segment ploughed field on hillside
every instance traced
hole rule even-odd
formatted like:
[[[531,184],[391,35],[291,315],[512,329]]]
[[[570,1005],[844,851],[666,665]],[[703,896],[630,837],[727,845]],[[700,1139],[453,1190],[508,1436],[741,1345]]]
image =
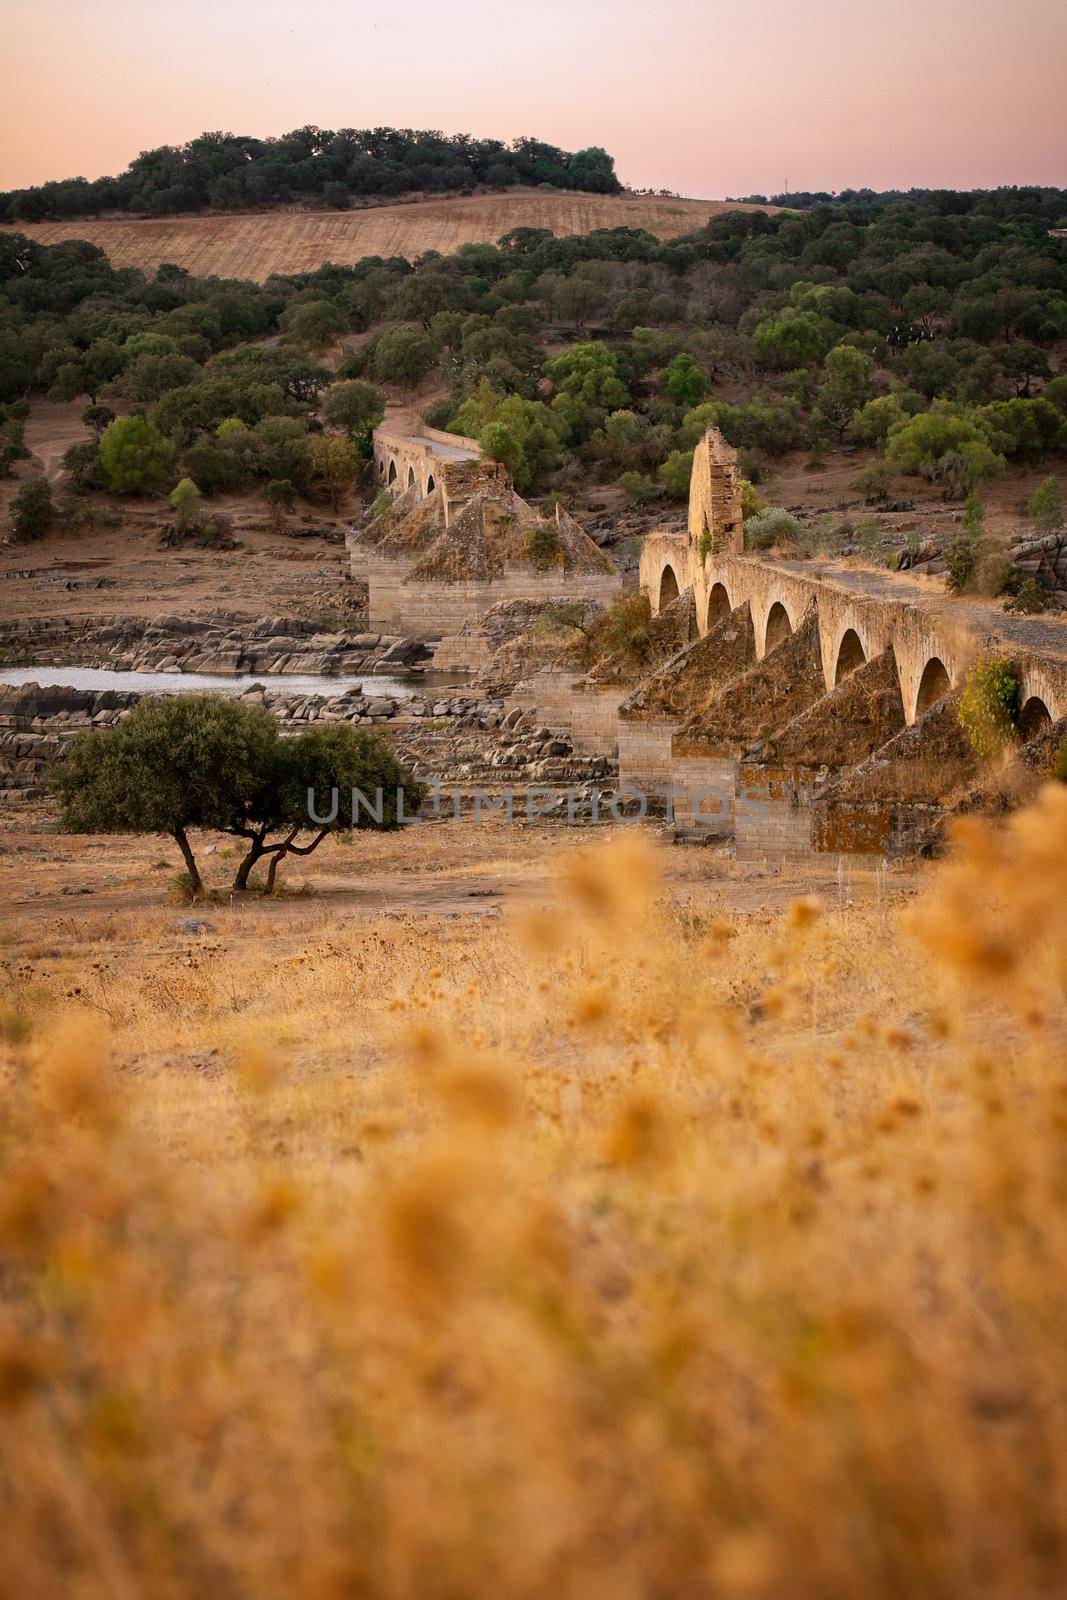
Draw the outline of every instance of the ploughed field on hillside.
[[[94,219],[36,224],[22,223],[6,228],[47,246],[71,239],[87,239],[103,248],[113,268],[136,267],[151,273],[163,262],[176,264],[199,276],[214,275],[263,282],[271,275],[313,271],[325,264],[351,265],[368,256],[416,258],[428,250],[451,253],[464,243],[493,242],[516,227],[544,228],[561,237],[615,227],[641,228],[661,239],[677,237],[702,227],[713,216],[724,211],[774,209],[712,201],[558,191],[514,190],[504,193],[400,203],[347,211],[174,216],[158,219]]]

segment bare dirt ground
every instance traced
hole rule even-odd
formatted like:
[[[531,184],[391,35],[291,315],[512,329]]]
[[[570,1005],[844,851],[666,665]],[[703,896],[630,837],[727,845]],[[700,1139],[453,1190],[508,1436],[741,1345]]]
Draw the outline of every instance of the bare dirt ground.
[[[552,899],[558,859],[578,846],[605,842],[631,830],[606,826],[547,826],[491,817],[476,823],[468,818],[419,823],[398,834],[361,833],[351,842],[331,838],[287,875],[285,891],[271,899],[229,892],[238,857],[235,841],[225,835],[205,835],[193,841],[212,901],[191,913],[172,887],[181,863],[169,839],[65,835],[58,831],[49,802],[9,805],[0,816],[4,842],[0,858],[0,902],[10,906],[16,926],[39,940],[51,927],[65,938],[100,925],[100,918],[146,917],[162,933],[188,915],[201,916],[240,939],[265,918],[292,932],[337,916],[375,919],[385,916],[452,917],[496,915],[509,905]],[[925,880],[924,870],[883,872],[854,869],[839,877],[835,863],[818,861],[776,869],[734,860],[731,853],[710,847],[672,846],[666,827],[639,830],[667,846],[667,883],[671,895],[703,915],[786,906],[796,895],[818,890],[836,902],[876,899],[898,901]]]
[[[61,512],[56,530],[44,540],[28,545],[0,544],[0,618],[93,617],[179,615],[192,618],[222,609],[253,619],[266,615],[298,615],[326,622],[348,615],[353,598],[343,543],[326,542],[326,533],[336,533],[361,508],[362,494],[356,490],[344,498],[338,512],[304,503],[285,521],[290,533],[272,530],[263,498],[254,492],[214,496],[209,507],[231,518],[240,549],[159,548],[159,534],[171,517],[164,497],[133,500],[98,495],[93,501],[102,511],[122,518],[117,527],[79,527]],[[61,478],[60,462],[66,449],[88,437],[82,420],[83,400],[61,405],[36,400],[26,426],[26,442],[32,453],[32,461],[19,463],[14,478],[0,484],[0,529],[6,532],[8,506],[22,479],[42,470],[55,482]],[[89,586],[102,578],[105,588]]]
[[[664,240],[697,230],[720,211],[775,209],[704,200],[658,198],[634,195],[604,196],[576,192],[517,189],[504,193],[415,201],[340,212],[290,212],[29,224],[10,228],[44,245],[71,239],[86,239],[103,247],[113,267],[134,266],[150,273],[163,262],[179,265],[196,274],[264,281],[271,275],[313,271],[327,262],[349,266],[367,256],[415,258],[430,249],[449,254],[465,243],[494,242],[516,227],[544,228],[560,236],[614,227],[642,228]]]

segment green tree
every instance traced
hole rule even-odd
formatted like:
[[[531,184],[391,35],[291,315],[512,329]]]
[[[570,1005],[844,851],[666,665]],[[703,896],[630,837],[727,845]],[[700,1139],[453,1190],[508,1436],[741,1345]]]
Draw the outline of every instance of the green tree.
[[[163,489],[172,478],[175,448],[148,419],[138,413],[114,420],[104,432],[99,448],[99,464],[102,475],[109,489],[116,493],[142,493]]]
[[[258,861],[269,861],[267,891],[273,890],[279,863],[288,855],[310,855],[328,834],[360,828],[394,828],[417,812],[424,791],[406,774],[385,742],[364,730],[336,724],[283,740],[270,713],[219,695],[179,695],[143,699],[120,725],[78,735],[53,782],[63,804],[64,826],[73,832],[168,834],[179,846],[193,895],[203,894],[203,883],[188,833],[195,827],[228,832],[248,846],[235,874],[234,889],[244,890]]]
[[[645,503],[656,495],[656,486],[651,477],[646,474],[631,471],[622,473],[617,481],[618,487],[631,504],[638,505]]]
[[[276,527],[281,524],[283,513],[292,511],[295,498],[295,487],[289,479],[271,478],[264,487],[264,495],[270,507],[272,524]]]
[[[870,357],[850,346],[840,345],[830,351],[825,358],[826,379],[818,390],[816,423],[823,418],[835,434],[840,445],[855,415],[872,397],[871,376],[874,364]]]
[[[248,807],[266,806],[278,733],[275,721],[263,708],[249,707],[221,696],[181,694],[143,699],[123,722],[111,728],[90,730],[76,737],[53,783],[63,805],[63,825],[68,831],[83,833],[157,833],[172,836],[182,853],[191,892],[199,897],[204,887],[188,835],[191,828],[240,831]]]
[[[710,387],[708,377],[687,352],[678,352],[663,370],[661,381],[666,392],[677,404],[692,407],[702,400]]]
[[[1034,491],[1027,506],[1028,514],[1035,524],[1035,530],[1042,535],[1058,531],[1064,526],[1064,511],[1061,493],[1057,477],[1050,475]]]
[[[98,441],[102,438],[103,434],[107,428],[116,418],[116,413],[108,406],[96,403],[92,403],[82,411],[81,420],[90,430]]]
[[[326,394],[323,410],[325,420],[332,427],[342,429],[353,439],[366,440],[372,430],[382,422],[385,412],[385,401],[379,391],[369,384],[354,379],[333,384]]]
[[[373,365],[374,373],[379,381],[415,387],[436,363],[436,351],[432,342],[420,328],[399,325],[383,333],[377,340],[374,348]]]
[[[1020,697],[1019,671],[1013,662],[1000,659],[978,662],[969,670],[957,710],[958,722],[967,734],[975,753],[982,759],[996,755],[1016,740]]]
[[[830,342],[819,317],[810,311],[799,311],[790,305],[774,316],[762,319],[756,326],[753,335],[753,343],[760,358],[770,365],[787,369],[817,362],[825,354]]]
[[[337,512],[343,492],[355,479],[361,467],[361,458],[356,445],[344,435],[325,433],[316,434],[310,441],[310,456],[312,480],[322,486],[328,494],[333,509]]]
[[[196,526],[199,520],[202,498],[200,491],[194,481],[189,476],[180,480],[170,495],[170,503],[175,515],[175,523],[179,531],[184,532]]]
[[[380,738],[362,729],[337,724],[310,730],[294,738],[276,740],[264,782],[258,786],[239,825],[229,829],[247,840],[249,848],[238,868],[233,888],[245,889],[256,863],[266,857],[268,864],[265,892],[272,893],[279,865],[288,855],[307,856],[331,833],[348,833],[355,829],[391,830],[416,815],[424,795],[423,788],[406,773],[387,744]]]
[[[603,304],[604,294],[598,284],[590,279],[577,274],[558,277],[552,286],[550,298],[553,309],[562,322],[570,323],[576,331],[582,328],[593,314]]]
[[[931,481],[945,481],[950,488],[964,487],[964,491],[981,478],[1004,469],[1004,458],[990,447],[986,435],[974,417],[963,409],[939,400],[928,410],[890,427],[885,457],[895,471],[923,476]],[[953,480],[948,484],[947,474],[951,468]]]
[[[676,450],[671,453],[659,468],[659,478],[669,496],[676,499],[684,499],[688,498],[693,461],[693,450]]]
[[[511,428],[503,421],[494,421],[487,426],[479,437],[479,445],[484,458],[504,465],[512,479],[519,485],[527,476],[527,464],[521,443]]]
[[[585,342],[574,345],[546,363],[545,372],[563,393],[586,407],[604,411],[616,411],[629,406],[631,397],[621,374],[619,355],[600,343]]]
[[[12,538],[19,543],[30,542],[42,537],[50,530],[54,522],[54,510],[51,485],[45,477],[36,477],[23,483],[13,498],[11,505]]]
[[[347,328],[347,318],[340,308],[331,301],[323,299],[296,302],[283,313],[280,322],[292,339],[317,351],[326,350]]]

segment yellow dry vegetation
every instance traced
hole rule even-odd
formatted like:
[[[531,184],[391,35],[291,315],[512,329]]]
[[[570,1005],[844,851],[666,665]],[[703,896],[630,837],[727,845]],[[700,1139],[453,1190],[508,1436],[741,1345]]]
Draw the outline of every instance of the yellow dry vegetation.
[[[1063,1076],[1067,969],[1067,787],[1051,787],[1002,829],[971,821],[927,894],[904,912],[799,898],[785,911],[707,918],[663,890],[661,859],[631,835],[563,861],[557,901],[495,922],[308,923],[302,946],[275,951],[269,918],[226,951],[210,935],[162,963],[150,931],[118,961],[75,943],[50,988],[33,975],[49,952],[24,952],[11,964],[0,1147],[0,1516],[5,1532],[0,1594],[47,1600],[540,1597],[592,1600],[1053,1596],[1067,1585],[1067,1082]]]
[[[134,267],[152,273],[162,263],[178,264],[197,276],[213,275],[263,282],[271,275],[313,271],[325,264],[350,265],[367,256],[415,258],[428,250],[449,254],[465,243],[494,242],[516,227],[545,228],[559,236],[615,227],[643,228],[664,240],[701,228],[712,215],[729,210],[775,209],[698,200],[659,198],[634,195],[606,196],[564,191],[515,190],[503,193],[399,203],[343,212],[285,212],[20,224],[4,231],[17,231],[44,245],[83,238],[103,248],[113,268]]]

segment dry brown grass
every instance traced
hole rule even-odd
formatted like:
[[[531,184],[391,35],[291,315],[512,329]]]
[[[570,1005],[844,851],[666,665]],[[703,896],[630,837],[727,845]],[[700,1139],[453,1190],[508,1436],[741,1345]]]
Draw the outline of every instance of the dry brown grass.
[[[144,916],[82,925],[74,943],[23,951],[11,964],[0,1162],[0,1498],[6,1535],[0,1594],[41,1597],[541,1597],[763,1597],[1054,1595],[1067,1579],[1064,992],[1067,984],[1067,790],[1052,789],[1001,833],[976,823],[905,925],[882,903],[838,909],[803,897],[785,913],[701,917],[662,890],[662,862],[629,836],[564,864],[557,905],[496,922],[307,924],[296,941],[265,916],[239,943],[166,939]]]
[[[638,227],[664,240],[698,229],[712,216],[727,210],[767,209],[700,200],[662,199],[633,195],[605,196],[563,191],[515,190],[510,192],[395,204],[345,212],[290,212],[31,224],[21,223],[14,229],[45,245],[68,239],[86,239],[103,247],[113,267],[133,266],[150,273],[163,262],[176,264],[201,277],[212,274],[261,282],[271,275],[313,271],[324,264],[351,265],[367,255],[415,257],[431,249],[448,255],[464,243],[494,242],[515,227],[545,228],[557,235],[584,234],[599,228]]]

